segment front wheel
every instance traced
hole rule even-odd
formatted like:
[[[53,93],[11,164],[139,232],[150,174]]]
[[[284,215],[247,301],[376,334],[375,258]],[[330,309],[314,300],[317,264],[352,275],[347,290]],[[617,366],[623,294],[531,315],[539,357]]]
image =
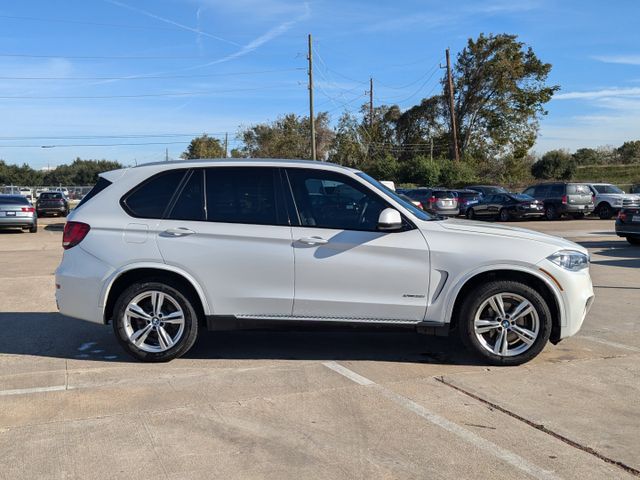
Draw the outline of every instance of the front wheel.
[[[640,244],[640,237],[629,236],[625,238],[627,239],[627,240],[630,245],[639,246]]]
[[[499,220],[503,222],[508,222],[510,219],[510,214],[508,210],[503,208],[503,209],[500,210],[499,215]]]
[[[113,326],[117,339],[128,353],[137,359],[146,362],[159,362],[168,361],[181,356],[189,350],[195,342],[198,334],[198,320],[193,300],[177,288],[166,283],[154,281],[134,283],[122,293],[118,299],[114,311]]]
[[[466,296],[461,307],[458,320],[461,339],[467,348],[493,365],[519,365],[532,359],[540,353],[548,341],[551,331],[552,323],[550,310],[544,298],[534,289],[522,283],[514,281],[501,281],[497,280],[482,284]]]
[[[610,219],[614,214],[614,212],[612,208],[609,204],[605,203],[602,203],[598,208],[598,214],[600,219]]]
[[[470,220],[476,219],[475,218],[475,213],[473,209],[474,208],[471,208],[467,210],[466,214],[466,218]]]
[[[545,212],[545,218],[548,220],[555,220],[559,218],[559,216],[556,209],[553,205],[550,205],[546,207]]]

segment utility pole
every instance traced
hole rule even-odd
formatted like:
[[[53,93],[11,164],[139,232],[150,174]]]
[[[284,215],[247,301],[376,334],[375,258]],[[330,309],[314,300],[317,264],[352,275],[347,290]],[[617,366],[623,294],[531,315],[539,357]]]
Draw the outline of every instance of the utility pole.
[[[433,137],[430,137],[430,160],[433,161],[433,146],[434,148],[433,141]]]
[[[308,36],[308,56],[309,96],[309,105],[311,140],[311,152],[312,160],[317,160],[316,148],[315,131],[314,105],[313,98],[313,71],[312,48],[312,37],[310,33]]]
[[[228,132],[225,132],[224,148],[225,154],[225,158],[229,157],[228,156]]]
[[[451,125],[453,148],[453,153],[454,159],[457,163],[460,159],[459,154],[457,136],[457,132],[455,114],[454,93],[453,88],[453,84],[451,72],[450,60],[450,56],[449,47],[446,50],[446,62],[448,85],[449,102],[451,121]]]
[[[168,161],[169,159],[168,151],[168,147],[166,147],[165,152],[165,161]]]
[[[370,76],[370,88],[368,94],[369,92],[369,127],[371,131],[373,128],[373,80]]]

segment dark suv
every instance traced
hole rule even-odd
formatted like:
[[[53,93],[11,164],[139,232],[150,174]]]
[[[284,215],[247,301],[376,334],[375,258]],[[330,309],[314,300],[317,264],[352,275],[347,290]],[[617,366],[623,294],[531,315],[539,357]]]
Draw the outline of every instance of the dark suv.
[[[560,182],[552,182],[531,186],[524,190],[523,193],[530,196],[543,203],[545,217],[549,220],[554,220],[559,218],[564,215],[569,215],[577,219],[581,218],[593,212],[594,208],[594,202],[592,193],[588,186],[580,183]]]

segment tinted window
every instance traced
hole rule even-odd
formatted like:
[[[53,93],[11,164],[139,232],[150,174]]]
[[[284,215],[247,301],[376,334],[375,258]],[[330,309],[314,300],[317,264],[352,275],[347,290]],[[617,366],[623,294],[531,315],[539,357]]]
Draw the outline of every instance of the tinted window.
[[[14,205],[30,205],[30,204],[26,197],[24,197],[4,196],[0,195],[0,204],[4,204],[5,205],[9,204]]]
[[[458,196],[463,199],[475,199],[479,198],[479,194],[475,192],[458,192]]]
[[[488,195],[483,198],[483,202],[486,203],[493,203],[497,201],[497,196],[495,195]]]
[[[359,230],[376,231],[380,212],[389,206],[382,199],[359,183],[343,175],[320,170],[288,169],[288,174],[301,223],[304,226],[309,226],[347,230]]]
[[[277,170],[272,168],[246,167],[219,167],[206,169],[206,197],[207,219],[214,222],[278,225],[287,225],[286,216],[279,212],[279,207],[276,197],[275,181]]]
[[[564,185],[560,184],[555,184],[557,185],[552,185],[550,186],[548,196],[551,197],[560,197],[564,195],[564,189],[565,191]]]
[[[422,201],[427,199],[431,197],[431,190],[423,189],[415,189],[407,192],[407,196],[414,199]]]
[[[567,194],[572,194],[591,195],[592,193],[587,185],[579,184],[567,184]],[[622,191],[616,188],[617,191],[606,192],[608,193],[622,193]]]
[[[538,197],[545,198],[547,197],[549,193],[550,187],[549,185],[543,185],[535,187],[535,196]]]
[[[134,217],[151,218],[161,218],[181,181],[185,173],[184,169],[178,170],[170,170],[155,176],[144,182],[124,198],[123,203],[127,211]]]
[[[446,191],[434,191],[432,194],[433,197],[438,198],[447,198],[447,199],[455,197],[452,192]]]
[[[435,218],[423,210],[418,208],[410,202],[411,198],[410,197],[404,198],[404,195],[399,195],[387,187],[363,172],[360,172],[356,174],[361,178],[365,180],[379,190],[390,196],[417,217],[422,220],[432,220]]]
[[[77,206],[76,209],[81,206],[87,202],[92,198],[113,183],[102,177],[99,177],[97,182],[93,188],[88,192]]]
[[[535,199],[530,196],[531,195],[525,194],[516,194],[512,195],[512,198],[518,201],[532,201]]]
[[[190,220],[201,221],[205,220],[204,197],[204,171],[199,169],[191,172],[169,214],[168,218],[176,220]]]
[[[61,193],[43,193],[40,195],[40,199],[47,200],[58,199],[62,199],[63,197]]]
[[[533,197],[534,195],[535,188],[533,187],[531,187],[527,189],[523,192],[524,195],[528,195]]]

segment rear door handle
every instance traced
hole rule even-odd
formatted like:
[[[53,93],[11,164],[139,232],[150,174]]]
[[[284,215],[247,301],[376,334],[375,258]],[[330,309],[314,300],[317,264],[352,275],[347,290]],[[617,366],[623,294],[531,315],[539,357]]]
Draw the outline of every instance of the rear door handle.
[[[196,233],[196,232],[190,229],[183,227],[178,227],[176,228],[170,228],[162,232],[164,236],[177,237],[181,237],[191,235]]]
[[[323,238],[314,236],[315,237],[304,237],[299,239],[299,242],[309,245],[323,245],[328,243],[328,240],[324,239]]]

